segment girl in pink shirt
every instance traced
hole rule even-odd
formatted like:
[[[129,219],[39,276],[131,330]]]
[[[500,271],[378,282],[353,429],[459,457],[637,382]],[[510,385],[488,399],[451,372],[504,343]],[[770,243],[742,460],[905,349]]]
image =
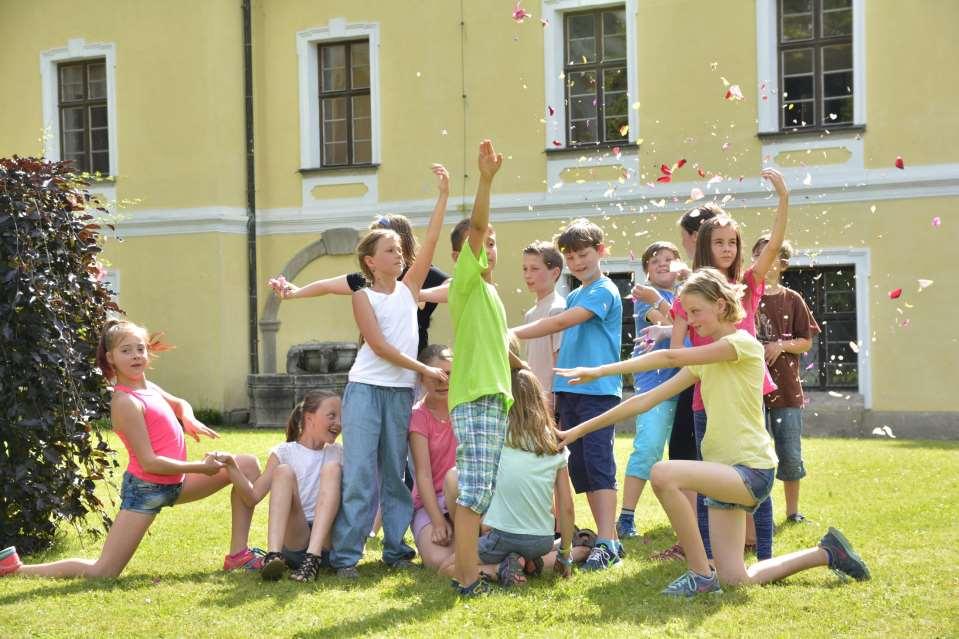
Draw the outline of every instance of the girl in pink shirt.
[[[712,267],[725,274],[730,283],[742,283],[746,289],[742,304],[746,315],[735,327],[756,336],[755,316],[763,295],[766,274],[778,256],[778,252],[785,238],[788,215],[788,191],[783,176],[775,169],[763,169],[761,176],[772,184],[779,199],[776,218],[769,242],[753,264],[744,270],[742,264],[742,242],[738,224],[719,207],[712,207],[715,216],[703,222],[697,236],[693,267],[694,271],[704,267]],[[755,513],[756,547],[757,556],[760,560],[772,557],[773,516],[771,499],[766,499]],[[673,320],[671,348],[682,348],[687,333],[694,347],[711,343],[713,339],[698,334],[688,323],[679,295],[669,312]],[[693,405],[694,432],[698,451],[706,430],[707,418],[698,382],[694,388]],[[711,557],[707,512],[701,495],[697,499],[697,514],[707,554]],[[764,372],[763,394],[771,392],[776,388],[767,368]]]
[[[408,439],[415,472],[415,481],[412,495],[414,510],[411,527],[418,552],[427,567],[438,569],[453,553],[453,530],[445,500],[443,486],[445,476],[455,465],[457,441],[452,429],[448,407],[448,382],[420,376],[420,382],[425,392],[423,399],[414,406],[410,421]],[[419,361],[427,366],[439,368],[449,375],[452,361],[452,353],[446,346],[428,345],[419,355]]]
[[[253,479],[260,474],[256,458],[248,455],[231,456],[219,453],[209,453],[199,462],[187,462],[184,432],[198,441],[200,435],[216,438],[217,434],[197,420],[189,403],[171,395],[145,378],[151,353],[169,349],[142,327],[125,320],[109,320],[104,327],[97,353],[97,362],[107,380],[115,378],[111,410],[112,427],[128,452],[129,464],[123,476],[120,510],[111,527],[98,560],[68,559],[43,564],[23,565],[12,547],[0,552],[0,575],[11,573],[49,577],[117,577],[126,566],[161,508],[203,499],[231,483],[223,460],[228,458]],[[241,567],[256,568],[262,560],[246,546],[253,510],[243,504],[234,491],[231,549],[224,562],[225,570]]]

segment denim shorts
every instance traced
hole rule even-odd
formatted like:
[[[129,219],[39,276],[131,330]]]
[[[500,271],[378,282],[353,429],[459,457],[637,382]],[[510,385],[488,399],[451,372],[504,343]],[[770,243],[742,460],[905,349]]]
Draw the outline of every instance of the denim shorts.
[[[803,417],[801,408],[791,407],[768,409],[766,415],[767,429],[773,437],[776,453],[779,460],[776,474],[776,478],[782,481],[794,481],[799,480],[806,476],[801,449],[801,439],[803,428]]]
[[[509,553],[515,553],[527,559],[539,558],[553,550],[555,540],[553,535],[533,535],[512,533],[491,529],[488,533],[480,537],[478,541],[478,554],[480,562],[484,564],[499,564]]]
[[[756,469],[741,465],[732,466],[740,476],[751,496],[755,499],[756,503],[750,506],[716,500],[707,496],[703,499],[705,504],[708,508],[728,509],[740,509],[753,514],[770,494],[775,480],[774,475],[774,469]]]
[[[182,489],[182,483],[168,484],[159,484],[143,480],[126,471],[123,476],[120,493],[121,501],[120,509],[145,514],[157,515],[163,507],[172,506],[178,499]]]

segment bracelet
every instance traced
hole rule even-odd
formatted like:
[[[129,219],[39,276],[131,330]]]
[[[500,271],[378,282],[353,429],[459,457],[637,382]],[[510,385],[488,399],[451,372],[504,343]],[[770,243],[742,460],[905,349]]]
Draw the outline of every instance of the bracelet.
[[[572,565],[572,558],[568,556],[564,557],[562,550],[557,553],[556,561],[565,567],[568,567]]]

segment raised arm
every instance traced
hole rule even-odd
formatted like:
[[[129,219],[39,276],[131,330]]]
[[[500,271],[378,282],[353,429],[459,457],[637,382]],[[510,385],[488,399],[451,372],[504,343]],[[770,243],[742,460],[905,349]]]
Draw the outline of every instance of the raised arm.
[[[559,433],[560,438],[563,445],[568,445],[587,434],[604,427],[621,421],[651,409],[660,403],[678,394],[696,382],[698,378],[690,371],[683,369],[668,380],[648,391],[634,396],[602,414],[587,421],[575,427]]]
[[[414,298],[418,297],[431,265],[436,246],[441,232],[449,194],[449,175],[447,169],[439,164],[434,164],[431,169],[438,179],[438,197],[432,214],[429,221],[424,241],[416,258],[410,266],[403,280],[413,294]]]
[[[637,357],[596,367],[581,367],[570,369],[555,369],[556,374],[570,379],[570,385],[584,384],[604,376],[680,367],[715,363],[725,361],[735,361],[738,357],[735,349],[727,340],[719,340],[706,345],[688,348],[658,350]]]
[[[124,436],[143,470],[151,474],[164,475],[178,475],[184,473],[196,473],[213,475],[220,471],[224,464],[212,458],[208,458],[201,462],[187,462],[156,454],[152,447],[141,408],[126,394],[116,393],[111,404],[111,419],[114,431]]]
[[[490,197],[492,180],[502,164],[503,156],[496,153],[491,141],[487,139],[480,144],[478,161],[480,177],[470,219],[470,225],[468,243],[474,255],[479,256],[484,249],[490,218]]]
[[[761,176],[772,184],[779,198],[775,222],[769,240],[752,266],[754,274],[758,281],[762,281],[774,262],[778,257],[780,249],[785,239],[788,217],[789,192],[782,174],[774,169],[768,168],[762,171]]]
[[[366,294],[361,290],[352,295],[354,318],[366,344],[368,344],[377,356],[395,365],[444,382],[448,381],[446,373],[439,368],[428,366],[405,354],[389,343],[384,337],[377,322],[373,309]]]
[[[586,322],[595,316],[592,312],[583,307],[577,306],[552,316],[540,319],[530,323],[513,328],[512,332],[520,339],[528,340],[553,334],[564,330],[570,327]]]

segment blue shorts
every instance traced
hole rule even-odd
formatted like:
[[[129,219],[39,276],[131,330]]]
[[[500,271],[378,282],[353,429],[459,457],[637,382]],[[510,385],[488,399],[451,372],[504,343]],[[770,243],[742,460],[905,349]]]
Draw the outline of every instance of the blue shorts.
[[[741,465],[735,465],[731,467],[739,474],[749,493],[755,500],[755,504],[751,506],[716,500],[707,496],[704,497],[704,502],[707,507],[721,509],[741,509],[751,514],[755,512],[771,493],[775,479],[774,474],[774,469],[756,469]]]
[[[159,484],[143,480],[125,471],[123,476],[120,493],[121,501],[120,509],[138,513],[155,515],[164,507],[172,506],[179,498],[182,488],[182,483],[168,484]]]
[[[491,529],[490,532],[480,537],[478,541],[478,556],[481,563],[486,564],[498,564],[511,552],[530,560],[541,557],[554,549],[554,535],[533,535],[512,533]]]
[[[768,409],[766,415],[767,429],[773,437],[776,453],[779,460],[776,474],[776,478],[782,481],[794,481],[799,480],[806,476],[801,450],[801,439],[803,427],[802,409],[794,407]]]
[[[616,490],[616,466],[613,450],[615,432],[614,426],[610,425],[588,434],[569,445],[570,453],[568,467],[573,487],[576,493],[591,492],[599,490]],[[567,430],[603,413],[619,404],[620,397],[608,395],[590,395],[566,392],[555,393],[557,413],[560,417],[560,429]]]
[[[633,446],[633,451],[628,459],[625,476],[649,480],[652,465],[662,459],[666,443],[670,438],[677,406],[676,398],[659,403],[648,411],[639,414],[636,418],[636,430]]]

